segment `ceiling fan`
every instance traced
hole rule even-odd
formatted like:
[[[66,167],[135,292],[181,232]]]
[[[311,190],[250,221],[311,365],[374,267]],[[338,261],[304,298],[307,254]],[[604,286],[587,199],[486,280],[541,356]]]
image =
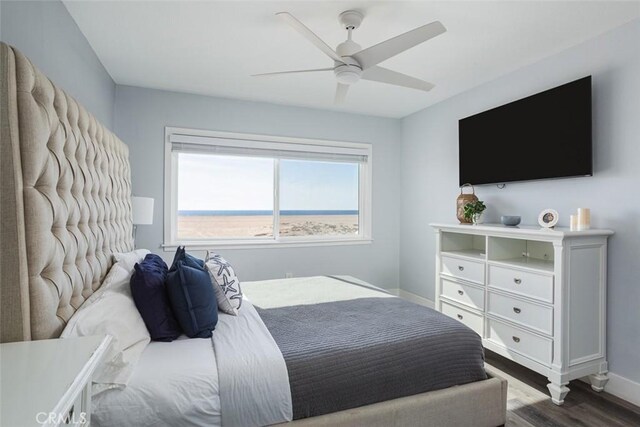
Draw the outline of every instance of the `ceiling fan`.
[[[261,77],[288,74],[333,71],[338,82],[335,95],[335,104],[343,103],[350,85],[362,79],[426,91],[430,90],[435,86],[430,83],[407,75],[378,66],[379,63],[443,33],[447,30],[440,21],[435,21],[365,49],[352,40],[352,31],[360,26],[364,17],[362,13],[353,10],[349,10],[339,14],[339,20],[348,32],[347,40],[339,44],[335,51],[322,40],[307,27],[288,12],[282,12],[275,14],[287,22],[304,37],[328,56],[334,60],[334,66],[326,68],[257,74],[253,77]]]

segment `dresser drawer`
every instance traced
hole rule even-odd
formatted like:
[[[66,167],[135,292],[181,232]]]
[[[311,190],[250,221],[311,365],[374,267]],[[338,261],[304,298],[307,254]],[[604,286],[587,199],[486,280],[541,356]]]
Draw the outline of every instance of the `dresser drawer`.
[[[495,315],[508,319],[546,334],[552,335],[553,329],[553,309],[516,299],[509,296],[494,293],[490,291],[488,295],[488,312]]]
[[[442,261],[442,273],[451,276],[477,283],[484,284],[485,266],[485,262],[474,261],[442,255],[441,257]]]
[[[481,310],[484,310],[484,289],[479,289],[472,286],[454,282],[443,278],[441,281],[441,295],[465,305]]]
[[[445,302],[441,302],[441,312],[444,314],[461,322],[481,336],[483,336],[483,320],[482,316],[449,304]]]
[[[488,265],[488,283],[490,286],[506,290],[551,303],[553,302],[553,289],[554,279],[552,275],[538,274],[496,265]]]
[[[512,350],[547,366],[551,364],[553,343],[551,339],[542,337],[513,326],[503,323],[493,319],[488,319],[488,340],[508,349]]]

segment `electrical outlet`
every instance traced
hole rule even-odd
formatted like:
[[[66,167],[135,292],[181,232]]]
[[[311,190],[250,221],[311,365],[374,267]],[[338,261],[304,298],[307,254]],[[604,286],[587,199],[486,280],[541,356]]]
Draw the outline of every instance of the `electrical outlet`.
[[[293,278],[293,273],[291,272],[286,272],[285,274],[285,278]]]

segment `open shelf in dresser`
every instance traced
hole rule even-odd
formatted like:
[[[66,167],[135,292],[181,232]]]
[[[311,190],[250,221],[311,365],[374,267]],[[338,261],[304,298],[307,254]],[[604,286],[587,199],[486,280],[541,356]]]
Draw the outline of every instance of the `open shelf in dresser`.
[[[552,242],[538,241],[519,238],[511,238],[488,236],[488,261],[493,264],[519,268],[523,268],[553,273],[554,269],[554,248]]]
[[[441,242],[441,252],[446,255],[463,258],[467,258],[475,260],[486,261],[486,237],[482,236],[467,234],[452,232],[443,232]]]

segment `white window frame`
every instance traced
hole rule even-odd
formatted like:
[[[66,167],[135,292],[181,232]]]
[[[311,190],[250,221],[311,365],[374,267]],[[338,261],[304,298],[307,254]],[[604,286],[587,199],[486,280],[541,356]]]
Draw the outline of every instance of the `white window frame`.
[[[372,243],[372,172],[373,154],[372,145],[367,143],[335,141],[215,131],[174,127],[165,127],[164,211],[164,243],[162,247],[167,251],[172,251],[181,244],[195,250],[222,248],[236,249],[318,246],[368,244]],[[178,240],[176,236],[177,228],[177,156],[172,156],[172,137],[217,145],[216,140],[224,140],[226,145],[254,148],[267,144],[291,148],[296,151],[307,151],[322,152],[330,155],[333,152],[350,151],[365,153],[367,161],[359,164],[359,221],[358,234],[354,236],[279,236],[279,164],[274,165],[274,237],[236,238],[221,238],[201,240]]]

